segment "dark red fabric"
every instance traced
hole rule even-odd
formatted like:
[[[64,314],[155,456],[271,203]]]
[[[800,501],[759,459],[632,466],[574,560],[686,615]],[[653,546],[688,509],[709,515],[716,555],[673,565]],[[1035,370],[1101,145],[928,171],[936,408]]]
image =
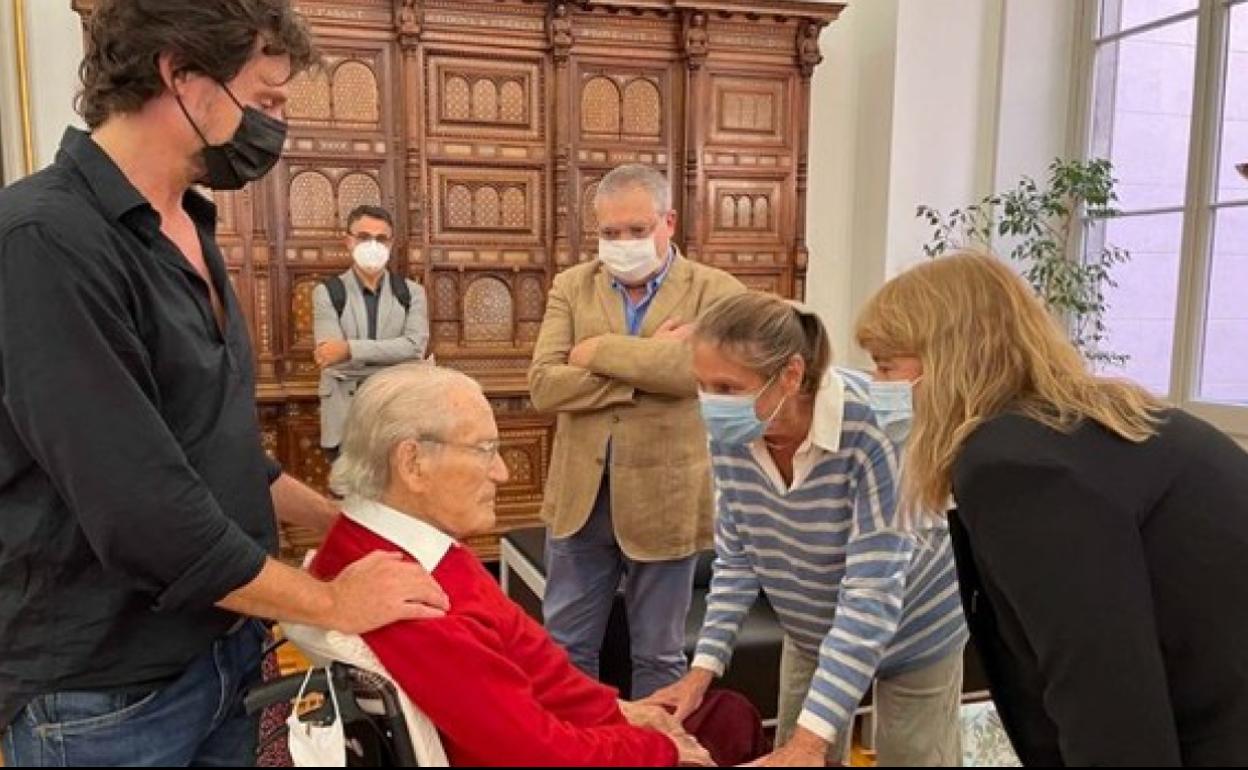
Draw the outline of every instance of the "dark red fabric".
[[[700,707],[685,720],[683,725],[709,752],[719,766],[732,766],[753,760],[771,751],[771,743],[765,735],[759,713],[753,704],[743,695],[731,690],[713,689],[708,691]]]

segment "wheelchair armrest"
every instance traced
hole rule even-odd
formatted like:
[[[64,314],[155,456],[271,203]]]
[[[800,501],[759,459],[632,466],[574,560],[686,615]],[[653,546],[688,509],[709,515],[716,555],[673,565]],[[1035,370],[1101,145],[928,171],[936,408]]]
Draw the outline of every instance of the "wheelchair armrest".
[[[253,686],[244,698],[244,707],[248,715],[256,714],[271,705],[291,701],[297,696],[307,677],[307,671],[301,671]],[[325,668],[318,668],[313,674],[307,688],[309,692],[326,692],[328,687]]]

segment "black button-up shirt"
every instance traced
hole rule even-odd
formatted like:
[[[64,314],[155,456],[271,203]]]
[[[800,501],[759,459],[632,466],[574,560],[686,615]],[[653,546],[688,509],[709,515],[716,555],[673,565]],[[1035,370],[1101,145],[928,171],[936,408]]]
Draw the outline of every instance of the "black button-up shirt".
[[[191,191],[183,203],[195,224],[215,289],[224,306],[224,326],[217,325],[207,284],[161,230],[156,211],[87,134],[70,129],[52,166],[0,192],[0,627],[0,725],[6,724],[34,694],[63,690],[143,691],[172,680],[237,619],[212,605],[254,578],[278,542],[269,485],[278,472],[262,451],[254,399],[254,373],[246,325],[214,239],[215,207]]]
[[[380,294],[385,282],[384,278],[375,291],[369,288],[360,281],[367,313],[368,323],[368,339],[373,340],[377,340],[377,322],[379,310]]]

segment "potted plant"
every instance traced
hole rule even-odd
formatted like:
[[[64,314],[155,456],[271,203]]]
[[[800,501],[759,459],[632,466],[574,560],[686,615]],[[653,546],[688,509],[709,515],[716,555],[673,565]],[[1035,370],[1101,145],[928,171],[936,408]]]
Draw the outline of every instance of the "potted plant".
[[[1090,362],[1099,365],[1122,365],[1128,357],[1105,349],[1105,290],[1115,286],[1111,268],[1131,258],[1127,250],[1090,238],[1081,260],[1073,252],[1079,242],[1079,229],[1087,222],[1106,219],[1118,215],[1111,162],[1105,159],[1061,160],[1051,161],[1044,187],[1027,175],[1012,189],[990,195],[972,205],[943,214],[930,206],[920,205],[916,214],[933,228],[932,238],[922,247],[929,258],[962,248],[987,250],[998,237],[1012,245],[1006,256],[1020,264],[1021,272],[1052,312],[1067,324],[1072,340]]]

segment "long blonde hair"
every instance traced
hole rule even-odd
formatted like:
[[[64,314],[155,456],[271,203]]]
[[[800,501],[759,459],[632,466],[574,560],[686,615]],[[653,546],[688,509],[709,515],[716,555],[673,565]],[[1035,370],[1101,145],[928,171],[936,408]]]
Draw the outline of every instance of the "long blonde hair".
[[[903,505],[908,509],[943,510],[951,490],[952,468],[966,440],[980,424],[1011,409],[1057,430],[1068,432],[1084,419],[1091,419],[1125,439],[1140,443],[1154,434],[1162,403],[1135,384],[1093,375],[1076,348],[1028,285],[1001,260],[986,254],[962,252],[918,265],[887,282],[862,310],[855,329],[857,343],[877,357],[916,356],[923,366],[922,382],[915,390],[915,415],[904,458]]]

